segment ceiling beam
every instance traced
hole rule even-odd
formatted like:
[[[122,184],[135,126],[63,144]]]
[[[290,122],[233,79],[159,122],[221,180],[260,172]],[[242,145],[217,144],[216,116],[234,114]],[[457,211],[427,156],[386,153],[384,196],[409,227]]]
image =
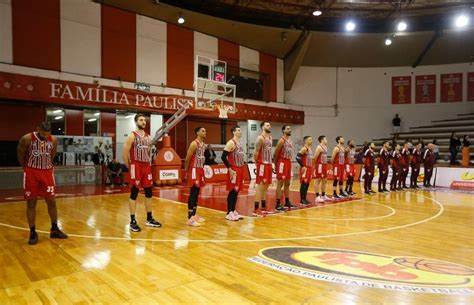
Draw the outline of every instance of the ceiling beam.
[[[303,31],[298,39],[295,43],[292,48],[284,58],[284,90],[291,90],[293,84],[296,77],[298,71],[303,61],[309,47],[311,40],[311,36],[309,31]]]
[[[421,62],[427,53],[431,48],[436,41],[441,35],[441,31],[440,30],[436,30],[434,33],[434,34],[431,39],[419,55],[418,57],[412,65],[413,68],[417,67]]]

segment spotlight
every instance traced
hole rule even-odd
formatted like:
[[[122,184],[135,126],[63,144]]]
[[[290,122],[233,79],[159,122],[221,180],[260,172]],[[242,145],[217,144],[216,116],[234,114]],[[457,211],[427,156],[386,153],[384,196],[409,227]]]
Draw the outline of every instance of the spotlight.
[[[179,14],[178,18],[178,22],[179,24],[183,24],[185,21],[184,17],[180,14]]]
[[[469,17],[465,15],[461,15],[457,17],[456,16],[455,25],[456,27],[461,28],[467,26],[469,23]]]
[[[390,38],[386,38],[385,41],[385,45],[388,46],[392,44],[392,39]]]
[[[404,21],[400,21],[397,26],[397,31],[402,32],[406,30],[407,29],[407,25]]]
[[[316,11],[312,11],[314,12],[312,13],[314,16],[318,16],[322,15],[322,11],[318,10],[314,10]]]
[[[53,119],[58,120],[59,120],[63,118],[63,116],[57,116]]]
[[[54,114],[62,112],[62,109],[58,109],[56,110],[53,111]]]
[[[356,24],[354,22],[350,21],[346,23],[345,27],[346,31],[352,32],[350,31],[352,31],[356,28]]]
[[[93,122],[98,120],[96,118],[92,118],[87,120],[89,121],[87,122]]]
[[[100,112],[96,112],[95,114],[94,112],[94,116],[99,116],[100,114]]]

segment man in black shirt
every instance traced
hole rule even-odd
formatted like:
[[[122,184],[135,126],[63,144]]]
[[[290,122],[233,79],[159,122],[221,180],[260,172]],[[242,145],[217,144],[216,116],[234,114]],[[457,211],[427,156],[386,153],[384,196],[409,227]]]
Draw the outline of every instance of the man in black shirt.
[[[396,114],[392,121],[393,127],[394,137],[396,138],[400,132],[401,128],[401,119],[400,119],[398,114]]]
[[[123,186],[122,167],[122,166],[116,159],[112,159],[114,160],[108,164],[107,168],[107,172],[109,179],[111,183],[111,187],[114,187],[115,185],[116,178],[118,177],[120,182],[120,186]]]

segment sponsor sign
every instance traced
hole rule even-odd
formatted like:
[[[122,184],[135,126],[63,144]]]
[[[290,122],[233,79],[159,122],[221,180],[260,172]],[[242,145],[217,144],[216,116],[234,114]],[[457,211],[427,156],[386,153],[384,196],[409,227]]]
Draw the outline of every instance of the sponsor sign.
[[[441,74],[441,103],[452,102],[462,102],[462,93],[463,73],[453,73],[451,74]]]
[[[395,77],[392,77],[392,104],[410,104],[411,102],[411,76],[399,76]]]
[[[470,168],[447,168],[441,167],[437,169],[436,178],[436,186],[448,187],[452,188],[461,189],[474,189],[474,169]]]
[[[226,181],[227,177],[228,170],[226,166],[222,164],[218,164],[216,165],[205,165],[204,168],[204,174],[206,182],[221,182]]]
[[[409,292],[444,294],[474,294],[474,268],[449,262],[426,258],[406,256],[394,256],[342,249],[307,247],[269,247],[261,250],[258,256],[250,257],[249,260],[267,267],[283,272],[318,280],[361,287],[375,288]]]
[[[173,169],[175,170],[159,170],[159,180],[171,180],[178,179],[179,177],[179,173],[178,169]]]
[[[415,103],[436,103],[436,75],[420,75],[416,76],[415,83]]]

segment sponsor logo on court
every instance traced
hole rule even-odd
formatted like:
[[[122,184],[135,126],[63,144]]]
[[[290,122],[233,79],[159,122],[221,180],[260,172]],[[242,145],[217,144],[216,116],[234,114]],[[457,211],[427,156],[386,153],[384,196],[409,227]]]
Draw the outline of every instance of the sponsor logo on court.
[[[474,269],[469,267],[449,262],[425,258],[402,256],[393,256],[341,249],[308,247],[269,247],[261,250],[258,256],[250,257],[249,260],[267,267],[283,272],[317,280],[354,286],[412,292],[443,294],[474,294]]]

